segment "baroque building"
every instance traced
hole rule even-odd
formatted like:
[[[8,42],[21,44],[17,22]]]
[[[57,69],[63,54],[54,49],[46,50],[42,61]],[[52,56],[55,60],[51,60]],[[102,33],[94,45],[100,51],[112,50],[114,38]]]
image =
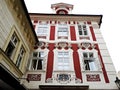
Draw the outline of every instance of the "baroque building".
[[[58,89],[67,90],[117,90],[117,87],[114,82],[116,77],[116,72],[110,56],[108,51],[104,40],[100,30],[100,26],[102,22],[102,15],[97,15],[75,14],[70,13],[73,9],[73,5],[64,3],[55,3],[57,4],[52,4],[51,7],[55,12],[54,14],[42,13],[31,13],[29,14],[39,41],[34,47],[34,52],[30,55],[29,66],[28,70],[25,76],[23,77],[27,77],[29,81],[29,83],[26,81],[22,81],[23,84],[31,90],[54,90]]]
[[[28,13],[25,5],[24,0],[0,0],[0,12],[1,10],[0,17],[0,90],[54,90],[58,89],[67,90],[118,90],[114,82],[116,77],[116,72],[110,56],[108,51],[104,40],[100,30],[100,26],[102,22],[102,15],[96,15],[76,14],[72,14],[73,5],[65,3],[57,3],[51,5],[51,9],[53,9],[55,13],[50,14],[46,13]]]

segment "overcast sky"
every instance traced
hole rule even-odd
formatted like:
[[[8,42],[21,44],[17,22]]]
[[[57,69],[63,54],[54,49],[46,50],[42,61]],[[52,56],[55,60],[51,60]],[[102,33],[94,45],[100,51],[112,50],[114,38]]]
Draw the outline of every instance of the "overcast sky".
[[[101,14],[103,15],[102,22],[100,29],[107,46],[109,52],[112,59],[114,65],[117,72],[120,71],[120,51],[119,53],[120,49],[120,33],[119,35],[120,30],[119,25],[120,27],[120,14],[119,10],[120,8],[120,4],[119,0],[25,0],[26,5],[28,9],[28,12],[31,13],[53,13],[53,10],[51,8],[51,4],[59,3],[61,2],[71,4],[75,5],[74,6],[72,13],[73,14],[97,14],[97,15]]]

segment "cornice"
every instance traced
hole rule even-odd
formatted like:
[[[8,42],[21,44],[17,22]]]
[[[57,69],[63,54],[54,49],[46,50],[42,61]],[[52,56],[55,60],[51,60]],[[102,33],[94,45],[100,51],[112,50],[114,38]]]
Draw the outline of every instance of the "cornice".
[[[79,14],[74,15],[76,14],[64,15],[50,14],[40,14],[30,13],[30,18],[36,20],[49,20],[53,21],[51,20],[56,21],[92,21],[97,22],[99,26],[100,26],[101,22],[102,23],[101,19],[102,21],[102,15],[77,15]]]

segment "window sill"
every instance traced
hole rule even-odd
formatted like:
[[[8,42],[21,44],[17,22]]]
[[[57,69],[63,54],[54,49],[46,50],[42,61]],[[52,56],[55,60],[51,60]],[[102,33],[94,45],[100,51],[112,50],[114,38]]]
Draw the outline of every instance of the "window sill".
[[[86,73],[102,73],[102,70],[96,71],[88,71],[86,70],[85,72],[85,70],[81,72]]]
[[[45,72],[45,70],[28,70],[28,72]]]

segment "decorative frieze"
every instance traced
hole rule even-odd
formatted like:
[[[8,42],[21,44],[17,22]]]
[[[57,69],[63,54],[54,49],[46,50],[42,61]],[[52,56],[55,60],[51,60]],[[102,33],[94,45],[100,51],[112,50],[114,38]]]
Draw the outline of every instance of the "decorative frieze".
[[[28,80],[31,81],[41,81],[41,74],[28,74],[27,77]]]
[[[96,81],[101,81],[100,76],[99,74],[86,74],[86,77],[87,81],[91,82]]]

